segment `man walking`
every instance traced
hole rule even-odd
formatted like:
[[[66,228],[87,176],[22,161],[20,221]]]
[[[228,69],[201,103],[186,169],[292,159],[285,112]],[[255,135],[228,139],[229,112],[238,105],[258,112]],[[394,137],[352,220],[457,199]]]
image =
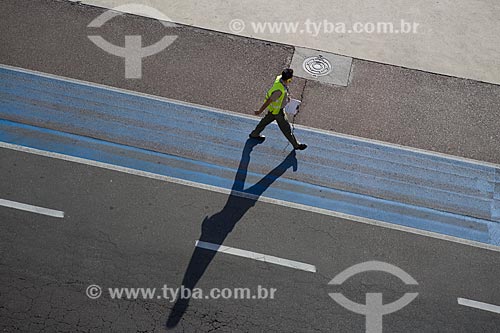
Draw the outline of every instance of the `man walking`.
[[[268,112],[255,128],[249,135],[250,138],[264,141],[265,137],[259,134],[264,130],[264,128],[275,120],[285,136],[296,150],[303,150],[307,148],[307,145],[298,142],[292,132],[291,127],[286,117],[284,110],[285,106],[290,100],[289,96],[288,85],[292,80],[293,76],[293,70],[289,68],[283,70],[281,75],[277,76],[273,85],[268,91],[266,95],[266,100],[259,110],[254,113],[257,115],[261,114],[267,107]]]

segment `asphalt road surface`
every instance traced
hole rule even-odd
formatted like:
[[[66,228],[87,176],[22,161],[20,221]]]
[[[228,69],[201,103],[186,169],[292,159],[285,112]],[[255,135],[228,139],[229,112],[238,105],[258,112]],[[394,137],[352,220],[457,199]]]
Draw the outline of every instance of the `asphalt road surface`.
[[[1,269],[1,327],[6,331],[113,331],[117,332],[162,331],[168,323],[173,331],[319,331],[364,332],[365,317],[346,310],[329,297],[328,293],[340,292],[355,302],[365,303],[366,293],[383,293],[384,304],[395,301],[408,292],[418,292],[417,298],[403,309],[382,317],[385,332],[495,332],[500,325],[500,314],[459,305],[457,299],[462,298],[493,304],[500,299],[498,284],[500,260],[497,252],[307,212],[191,187],[1,148],[1,192],[13,201],[64,211],[64,218],[56,218],[5,207],[0,207],[2,264]],[[212,288],[276,288],[275,299],[194,299],[176,305],[167,299],[111,299],[106,288],[137,287],[147,288],[180,287],[183,280],[186,285],[208,290]],[[317,272],[311,272],[193,247],[196,240],[211,240],[222,233],[225,237],[224,245],[316,266]],[[369,272],[354,276],[340,286],[327,285],[333,277],[353,265],[375,259],[401,268],[417,281],[419,285],[408,285],[387,273]],[[93,283],[105,290],[99,299],[90,299],[86,294],[87,287]]]

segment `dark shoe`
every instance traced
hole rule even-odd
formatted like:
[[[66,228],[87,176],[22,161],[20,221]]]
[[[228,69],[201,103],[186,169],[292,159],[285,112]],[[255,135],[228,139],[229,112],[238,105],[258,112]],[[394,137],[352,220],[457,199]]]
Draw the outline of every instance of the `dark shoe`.
[[[304,150],[308,147],[306,146],[308,145],[301,143],[296,147],[293,149],[298,150]]]
[[[252,136],[252,134],[250,134],[249,137],[250,139],[254,139],[262,142],[265,140],[265,136],[261,135],[257,136]]]

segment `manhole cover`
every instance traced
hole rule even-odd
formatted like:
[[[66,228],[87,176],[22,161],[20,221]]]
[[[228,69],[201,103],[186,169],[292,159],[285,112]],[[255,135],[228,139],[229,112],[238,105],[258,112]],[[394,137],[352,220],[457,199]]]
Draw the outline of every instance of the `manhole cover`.
[[[314,77],[324,76],[328,74],[332,71],[332,67],[330,63],[327,59],[320,55],[319,56],[315,56],[311,57],[305,59],[303,63],[303,69]]]

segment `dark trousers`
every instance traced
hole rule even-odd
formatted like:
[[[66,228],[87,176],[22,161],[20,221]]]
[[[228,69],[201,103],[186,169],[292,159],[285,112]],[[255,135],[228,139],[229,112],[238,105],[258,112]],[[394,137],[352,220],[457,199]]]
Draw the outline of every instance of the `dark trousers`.
[[[283,109],[281,109],[278,114],[274,115],[269,111],[261,120],[253,131],[252,130],[251,136],[258,136],[264,129],[264,128],[275,120],[279,127],[282,132],[292,145],[292,146],[297,149],[298,143],[295,137],[292,132],[292,130],[287,118]]]

